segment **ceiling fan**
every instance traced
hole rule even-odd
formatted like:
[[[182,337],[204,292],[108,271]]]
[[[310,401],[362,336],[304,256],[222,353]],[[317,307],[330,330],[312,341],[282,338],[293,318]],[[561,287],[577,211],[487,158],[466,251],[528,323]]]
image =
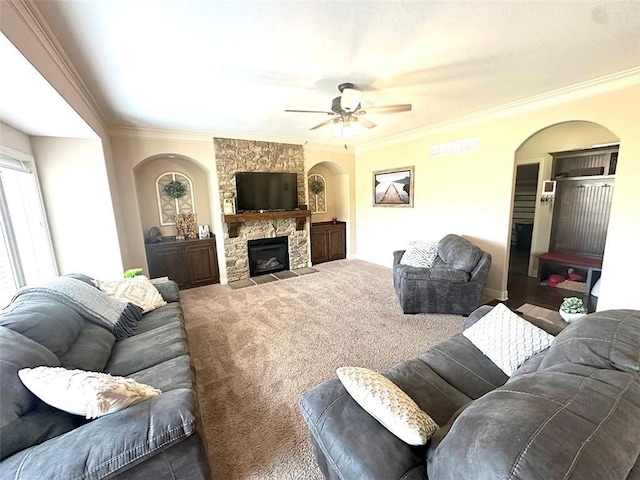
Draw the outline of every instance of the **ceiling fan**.
[[[314,126],[309,130],[314,130],[329,124],[333,124],[333,134],[336,136],[341,136],[345,139],[358,134],[362,127],[370,129],[377,125],[363,116],[369,113],[386,114],[411,111],[413,105],[409,104],[402,104],[378,106],[371,106],[364,109],[360,103],[364,92],[352,83],[343,83],[338,86],[341,95],[333,99],[331,109],[331,111],[307,110],[298,110],[288,109],[284,112],[307,113],[319,113],[333,116],[333,117]]]

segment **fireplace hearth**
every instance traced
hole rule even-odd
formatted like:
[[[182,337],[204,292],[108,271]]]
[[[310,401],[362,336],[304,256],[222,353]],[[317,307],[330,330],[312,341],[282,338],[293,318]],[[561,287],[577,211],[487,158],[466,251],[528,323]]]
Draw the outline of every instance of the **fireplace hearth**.
[[[251,277],[287,270],[290,269],[288,237],[283,235],[282,237],[268,238],[248,241],[248,249],[249,269]]]

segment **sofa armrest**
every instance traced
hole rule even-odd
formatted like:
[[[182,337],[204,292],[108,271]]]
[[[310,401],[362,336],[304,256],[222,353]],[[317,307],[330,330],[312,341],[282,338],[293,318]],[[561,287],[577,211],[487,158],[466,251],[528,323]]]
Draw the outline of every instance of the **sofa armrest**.
[[[152,282],[159,292],[165,301],[169,303],[180,301],[179,290],[177,283],[171,280],[155,281],[152,280]]]
[[[120,411],[103,416],[69,432],[17,453],[0,463],[0,478],[27,479],[57,479],[68,478],[99,479],[111,476],[115,472],[128,469],[194,433],[196,422],[195,413],[196,409],[194,393],[186,388],[164,393]]]
[[[393,252],[393,265],[399,265],[402,258],[406,250],[399,250]]]
[[[487,305],[482,305],[472,312],[469,315],[464,321],[463,326],[464,331],[469,328],[489,312],[493,309],[493,306]]]
[[[448,283],[465,283],[469,281],[470,275],[466,272],[460,270],[445,268],[425,268],[409,266],[408,265],[399,264],[395,266],[395,273],[407,279],[414,280],[437,281],[444,281]]]
[[[413,447],[403,442],[390,432],[356,403],[344,388],[338,379],[331,379],[303,394],[299,403],[301,412],[310,429],[312,440],[316,448],[316,454],[322,456],[318,461],[326,478],[389,479],[426,479],[425,457],[426,447]]]

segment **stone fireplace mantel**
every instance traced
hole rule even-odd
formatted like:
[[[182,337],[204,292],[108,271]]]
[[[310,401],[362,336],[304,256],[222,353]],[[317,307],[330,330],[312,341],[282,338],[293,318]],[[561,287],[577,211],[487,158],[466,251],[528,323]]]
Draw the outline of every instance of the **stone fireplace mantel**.
[[[228,225],[228,232],[229,238],[237,238],[239,234],[239,228],[242,223],[252,221],[272,220],[294,218],[296,221],[296,231],[304,230],[306,219],[311,217],[311,210],[295,210],[293,211],[286,211],[266,212],[260,213],[256,212],[252,213],[230,214],[224,215],[224,220]]]

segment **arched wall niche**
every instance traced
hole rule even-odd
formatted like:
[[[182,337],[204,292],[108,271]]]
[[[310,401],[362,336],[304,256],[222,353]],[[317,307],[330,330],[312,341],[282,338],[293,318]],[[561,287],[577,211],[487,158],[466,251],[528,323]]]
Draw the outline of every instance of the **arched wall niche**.
[[[316,174],[320,175],[324,178],[326,183],[325,187],[326,211],[323,213],[312,213],[312,222],[330,221],[334,217],[342,221],[349,221],[349,173],[343,166],[331,161],[322,161],[312,166],[306,174],[307,178],[312,174]],[[312,194],[307,187],[308,200],[310,201]]]
[[[158,154],[146,158],[137,163],[133,169],[135,181],[137,202],[141,223],[145,236],[151,227],[156,226],[160,228],[163,236],[172,236],[176,234],[174,225],[161,225],[160,220],[156,190],[156,181],[159,176],[168,172],[180,172],[191,179],[193,186],[196,218],[198,224],[212,224],[212,219],[210,203],[210,189],[208,177],[208,170],[198,161],[188,156],[172,153]]]
[[[537,276],[538,263],[536,256],[548,251],[553,217],[553,203],[540,203],[542,181],[551,179],[553,163],[553,158],[550,153],[562,151],[588,149],[595,145],[620,142],[620,139],[613,132],[604,126],[594,122],[579,120],[573,120],[558,123],[541,128],[525,139],[515,151],[513,178],[512,199],[515,188],[515,179],[518,166],[539,163],[535,214],[528,274],[533,277]],[[505,269],[505,286],[507,281],[508,269]],[[510,240],[506,244],[510,248]]]

